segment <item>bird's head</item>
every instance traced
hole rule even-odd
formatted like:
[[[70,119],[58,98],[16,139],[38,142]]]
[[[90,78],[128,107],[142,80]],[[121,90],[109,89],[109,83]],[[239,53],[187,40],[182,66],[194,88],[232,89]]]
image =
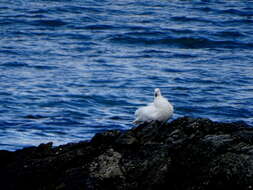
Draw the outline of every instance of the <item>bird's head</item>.
[[[154,91],[154,96],[155,98],[159,96],[161,96],[161,92],[159,88],[156,88]]]

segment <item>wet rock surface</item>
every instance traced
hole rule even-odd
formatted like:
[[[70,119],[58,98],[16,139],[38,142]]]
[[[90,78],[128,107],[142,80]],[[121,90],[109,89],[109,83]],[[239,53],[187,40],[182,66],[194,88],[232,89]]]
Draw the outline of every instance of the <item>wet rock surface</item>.
[[[253,189],[253,128],[243,123],[223,123],[213,122],[207,119],[198,119],[183,117],[164,125],[154,124],[144,124],[130,130],[124,131],[113,130],[98,134],[89,142],[82,142],[53,147],[51,143],[39,145],[41,146],[27,148],[13,152],[5,151],[0,151],[0,170],[1,188],[6,190],[11,189],[56,190],[85,189],[91,190],[114,189],[120,190],[129,189],[143,189],[147,190],[156,189],[189,190],[234,188],[233,189]]]

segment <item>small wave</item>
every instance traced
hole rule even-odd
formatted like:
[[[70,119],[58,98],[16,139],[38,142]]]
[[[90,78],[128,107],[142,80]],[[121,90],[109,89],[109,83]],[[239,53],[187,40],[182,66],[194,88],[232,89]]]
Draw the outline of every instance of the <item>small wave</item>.
[[[58,20],[37,20],[30,23],[37,26],[55,27],[58,27],[66,25],[67,23],[61,20],[57,19]]]
[[[34,68],[40,70],[53,70],[59,68],[55,66],[38,65],[34,65],[36,66],[30,66],[28,67]]]
[[[251,9],[251,11],[247,10],[249,11],[243,11],[235,9],[227,9],[219,11],[222,13],[232,14],[233,15],[244,16],[249,17],[253,16],[253,13]]]
[[[145,50],[140,52],[140,54],[142,54],[142,56],[157,57],[170,58],[174,57],[179,58],[193,58],[198,56],[196,55],[189,54],[183,53],[173,53],[168,51],[156,50]]]
[[[61,33],[63,34],[59,33],[55,33],[57,34],[47,34],[48,36],[57,38],[61,38],[61,37],[66,39],[67,37],[67,39],[80,40],[89,40],[90,38],[90,36],[88,35],[83,34],[69,33]]]
[[[199,57],[197,55],[187,54],[179,53],[175,53],[174,52],[173,57],[180,58],[192,58]]]
[[[70,3],[69,5],[67,4],[64,6],[63,6],[59,4],[59,6],[49,6],[45,8],[37,9],[29,11],[29,13],[34,14],[58,14],[65,13],[63,14],[69,13],[73,13],[80,14],[85,12],[96,13],[100,13],[102,10],[98,8],[90,6],[77,6],[73,4],[71,5]]]
[[[38,115],[27,115],[23,118],[28,119],[30,119],[35,120],[47,118],[46,116]]]
[[[75,125],[78,126],[76,125],[81,125],[82,123],[77,120],[76,120],[69,118],[62,118],[58,119],[54,119],[51,121],[44,122],[44,124],[51,126],[56,126],[61,127],[62,125],[62,127]],[[56,130],[54,129],[52,128],[52,130]]]
[[[201,11],[202,11],[206,13],[208,12],[215,11],[215,10],[209,7],[199,7],[197,8],[193,8]]]
[[[145,31],[141,32],[130,32],[126,34],[130,36],[135,36],[135,37],[139,36],[144,37],[144,36],[147,37],[152,37],[156,36],[156,37],[160,36],[164,36],[168,35],[164,32],[154,31]]]
[[[123,29],[131,31],[144,31],[148,29],[146,26],[140,25],[122,25],[124,24],[118,26],[122,29]]]
[[[104,10],[98,7],[88,6],[75,6],[71,5],[73,6],[68,6],[64,9],[61,9],[65,12],[67,10],[72,13],[74,9],[75,13],[77,11],[80,13],[88,12],[89,13],[97,14],[102,12]]]
[[[15,50],[7,49],[3,49],[1,50],[0,48],[0,53],[7,55],[19,55],[19,53]],[[0,64],[0,66],[4,65],[5,64]]]
[[[30,24],[24,19],[10,18],[6,18],[4,19],[0,19],[0,24],[1,26],[6,25],[13,25],[11,24],[19,25],[23,25]]]
[[[200,22],[209,23],[213,23],[213,21],[204,19],[200,17],[195,17],[179,16],[178,16],[171,17],[171,20],[177,22]]]
[[[241,37],[245,37],[246,36],[242,33],[238,31],[220,31],[222,32],[218,32],[214,35],[227,38]]]
[[[175,38],[171,37],[163,38],[148,38],[132,36],[124,35],[118,35],[113,37],[112,38],[111,36],[110,41],[116,43],[134,44],[145,45],[151,45],[149,46],[155,45],[159,45],[174,46],[184,48],[192,48],[196,49],[199,48],[251,48],[253,47],[253,43],[243,43],[235,41],[231,41],[227,40],[227,41],[223,40],[217,41],[219,40],[212,40],[202,37],[183,37]]]
[[[163,70],[165,71],[164,72],[173,73],[177,73],[188,72],[185,70],[179,69],[167,68]]]
[[[79,19],[83,22],[94,22],[92,23],[99,21],[93,17],[85,16],[84,16]],[[76,25],[75,24],[75,26],[76,26]]]
[[[29,65],[25,63],[19,62],[9,62],[5,63],[0,65],[0,66],[9,67],[29,67]]]
[[[195,32],[195,31],[188,29],[177,29],[171,28],[168,30],[176,34],[194,34]]]
[[[17,68],[22,67],[32,68],[40,70],[50,70],[57,69],[57,67],[56,66],[40,65],[30,65],[26,63],[22,62],[6,62],[8,63],[0,64],[1,68],[2,67],[12,68],[13,67]]]
[[[110,25],[105,25],[101,24],[99,25],[88,25],[82,28],[85,28],[83,29],[96,30],[108,30],[117,29],[117,27]]]
[[[240,26],[244,26],[248,27],[250,23],[251,25],[253,22],[253,20],[249,18],[245,18],[243,19],[233,19],[217,22],[216,21],[216,25],[222,27],[226,26],[227,28],[229,27]],[[248,31],[253,31],[249,29],[251,28],[249,28]]]
[[[34,15],[39,14],[48,14],[48,10],[46,9],[31,9],[33,10],[28,10],[28,13],[31,15],[33,15],[36,14]]]

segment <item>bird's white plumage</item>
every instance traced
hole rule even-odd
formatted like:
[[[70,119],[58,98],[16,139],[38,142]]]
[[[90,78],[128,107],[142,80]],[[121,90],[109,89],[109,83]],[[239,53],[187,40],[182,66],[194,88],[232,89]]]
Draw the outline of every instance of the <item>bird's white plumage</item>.
[[[160,89],[156,88],[155,91],[154,101],[146,106],[138,108],[135,113],[136,118],[134,121],[135,124],[139,124],[145,122],[150,122],[154,121],[165,122],[169,119],[170,119],[173,113],[173,107],[168,100],[161,95]]]

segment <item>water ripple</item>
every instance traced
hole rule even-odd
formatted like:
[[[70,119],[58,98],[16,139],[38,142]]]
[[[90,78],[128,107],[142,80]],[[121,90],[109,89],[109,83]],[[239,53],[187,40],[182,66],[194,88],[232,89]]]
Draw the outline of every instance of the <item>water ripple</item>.
[[[109,129],[117,129],[122,130],[130,128],[136,108],[152,101],[154,88],[160,87],[163,93],[173,104],[175,108],[174,118],[182,116],[205,117],[219,121],[243,121],[253,125],[253,101],[252,97],[253,89],[252,64],[253,56],[253,3],[249,1],[183,1],[179,0],[167,1],[137,1],[133,0],[115,1],[74,0],[70,1],[63,0],[55,1],[13,1],[1,0],[0,5],[1,43],[0,54],[0,149],[12,150],[45,142],[52,141],[57,145],[75,141],[88,140],[96,133]]]

